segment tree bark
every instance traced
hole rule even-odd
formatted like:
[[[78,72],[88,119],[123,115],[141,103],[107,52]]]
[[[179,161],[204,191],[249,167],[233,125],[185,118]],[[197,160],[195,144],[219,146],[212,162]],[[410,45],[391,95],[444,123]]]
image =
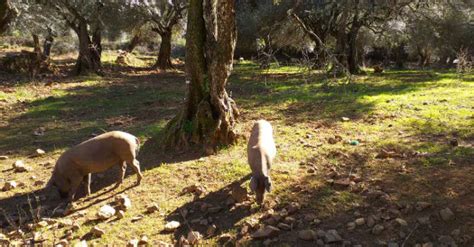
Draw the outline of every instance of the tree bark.
[[[358,61],[357,46],[357,38],[360,27],[356,24],[358,23],[353,23],[350,31],[348,34],[348,44],[347,61],[347,65],[350,73],[352,74],[356,74],[360,72],[360,69]]]
[[[101,68],[100,53],[96,49],[95,45],[93,45],[88,32],[87,27],[87,23],[84,21],[80,21],[78,26],[75,30],[79,40],[79,55],[76,62],[75,69],[75,74],[80,75],[80,74],[99,73]]]
[[[235,12],[234,0],[221,1],[217,0],[191,0],[188,9],[188,20],[186,42],[186,77],[189,82],[186,103],[182,112],[169,122],[165,130],[166,137],[164,142],[165,146],[186,146],[190,144],[203,144],[207,152],[214,152],[217,145],[226,145],[234,143],[236,139],[236,134],[234,130],[236,119],[239,113],[235,102],[230,98],[225,89],[228,78],[232,70],[233,55],[236,41]]]
[[[4,0],[0,1],[0,34],[6,31],[10,23],[16,15],[16,11],[12,8],[9,2],[9,0]]]
[[[171,45],[172,33],[171,29],[170,29],[163,32],[160,32],[161,42],[157,61],[155,65],[158,68],[164,70],[172,68],[174,68],[171,62]]]
[[[135,34],[132,38],[130,42],[127,46],[125,50],[129,53],[131,53],[135,48],[141,41],[141,38],[139,34]]]
[[[51,29],[49,29],[49,32],[47,36],[44,41],[43,46],[43,54],[47,59],[50,56],[51,48],[54,42],[54,35]]]

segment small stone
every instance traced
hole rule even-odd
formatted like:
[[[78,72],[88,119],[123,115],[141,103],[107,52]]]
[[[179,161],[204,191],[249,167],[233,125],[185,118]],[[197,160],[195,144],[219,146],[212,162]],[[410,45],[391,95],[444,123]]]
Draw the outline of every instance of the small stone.
[[[144,218],[144,216],[142,215],[139,215],[132,217],[131,222],[135,222],[140,220]]]
[[[73,223],[71,230],[76,231],[78,231],[80,229],[80,225],[77,223]]]
[[[67,246],[69,245],[69,241],[67,239],[63,239],[59,241],[54,245],[57,246]]]
[[[271,239],[265,239],[267,240],[263,241],[263,245],[266,246],[270,246],[273,242],[273,240]]]
[[[126,195],[120,195],[116,197],[116,203],[118,204],[119,208],[125,211],[129,210],[132,206],[132,204],[130,198]]]
[[[347,230],[351,231],[355,229],[356,227],[356,223],[354,222],[349,222],[348,224],[347,222],[346,228],[347,226]]]
[[[47,221],[43,220],[41,221],[36,224],[37,228],[47,227],[49,225]]]
[[[425,216],[423,217],[418,217],[417,220],[420,224],[425,225],[429,225],[430,223],[430,218],[429,216]]]
[[[320,229],[316,231],[316,236],[319,238],[324,238],[326,234],[326,232],[322,230],[320,230]]]
[[[247,200],[248,198],[248,196],[247,189],[242,187],[239,185],[234,185],[236,186],[232,186],[231,191],[231,195],[235,202],[240,203],[241,203]]]
[[[290,216],[288,216],[284,218],[283,222],[289,225],[293,224],[296,220],[296,219]]]
[[[395,242],[389,242],[387,246],[388,247],[399,247],[399,244]]]
[[[86,240],[82,240],[82,241],[77,242],[72,245],[72,247],[86,247],[88,246]]]
[[[447,208],[440,210],[440,213],[439,211],[441,218],[445,221],[449,221],[453,219],[454,218],[454,214],[451,210],[450,208]]]
[[[107,205],[102,206],[99,210],[97,214],[97,216],[98,218],[103,220],[108,219],[115,215],[116,211],[113,207],[107,204]]]
[[[401,227],[405,227],[409,225],[408,224],[404,219],[400,218],[396,218],[395,220]]]
[[[151,205],[147,206],[147,210],[146,208],[147,213],[149,213],[150,214],[155,212],[159,210],[159,208],[157,204],[153,203]]]
[[[460,236],[461,232],[461,230],[460,229],[456,229],[452,231],[451,234],[454,238],[456,238]]]
[[[213,224],[209,226],[206,232],[207,234],[207,236],[213,236],[215,233],[217,229],[217,226],[214,224]]]
[[[187,239],[189,243],[189,244],[193,245],[197,245],[202,238],[201,234],[199,232],[195,231],[192,231],[188,233]]]
[[[320,239],[319,238],[316,242],[316,245],[319,246],[325,246],[324,241]]]
[[[415,207],[417,211],[421,211],[426,209],[432,206],[431,203],[425,202],[417,202],[415,206]]]
[[[44,150],[40,149],[36,149],[36,151],[35,151],[37,156],[40,156],[45,154],[46,152]]]
[[[359,226],[364,225],[366,223],[365,218],[359,218],[355,220],[355,224]]]
[[[0,156],[0,160],[7,160],[10,158],[8,156],[2,155]]]
[[[279,228],[283,230],[289,231],[290,229],[291,231],[291,226],[287,224],[283,223],[280,223],[276,226]]]
[[[125,212],[121,210],[118,210],[116,214],[117,218],[119,219],[123,219],[125,216]]]
[[[291,204],[287,206],[287,210],[289,214],[292,214],[296,212],[301,208],[300,204],[296,202],[291,202],[293,203],[289,203]]]
[[[15,172],[26,172],[32,169],[27,166],[26,166],[22,160],[16,160],[13,165],[13,168]]]
[[[137,247],[139,242],[139,240],[137,239],[133,239],[129,240],[129,241],[126,246],[129,247]]]
[[[347,117],[343,117],[340,119],[344,122],[346,122],[350,120],[351,119]]]
[[[372,215],[367,218],[367,222],[366,222],[368,227],[370,228],[374,226],[376,224],[376,220],[374,216]]]
[[[9,181],[5,182],[5,183],[2,189],[4,191],[8,191],[13,189],[17,187],[18,185],[16,181]]]
[[[147,245],[149,244],[149,240],[147,236],[146,235],[142,235],[138,243],[138,245]]]
[[[316,172],[314,168],[310,168],[306,171],[308,172],[306,173],[313,174]]]
[[[252,238],[258,239],[275,237],[276,236],[280,233],[280,229],[276,227],[272,226],[266,226],[261,228],[252,234]]]
[[[378,235],[384,231],[384,229],[385,229],[383,225],[378,224],[376,225],[372,228],[372,234],[377,235]]]
[[[303,240],[308,241],[314,240],[316,235],[316,234],[313,230],[309,230],[309,229],[307,230],[302,230],[298,232],[298,237]]]
[[[100,237],[104,234],[105,234],[105,231],[101,229],[97,226],[94,226],[90,231],[90,232],[93,236]]]
[[[176,221],[171,221],[165,224],[165,231],[173,231],[180,227],[180,222]]]
[[[232,235],[228,234],[230,233],[224,233],[226,234],[221,234],[218,239],[217,241],[220,243],[225,243],[231,240],[232,239]]]
[[[342,241],[342,237],[340,236],[336,230],[332,229],[330,230],[328,230],[325,235],[324,238],[325,243],[329,243],[328,244],[336,242]]]
[[[442,245],[440,246],[457,246],[455,241],[451,236],[443,235],[439,237],[438,240]]]
[[[420,246],[423,247],[433,247],[434,246],[433,243],[429,242],[425,242],[427,243],[424,243]]]
[[[38,180],[34,182],[33,185],[36,186],[41,186],[45,184],[45,182],[40,180]]]

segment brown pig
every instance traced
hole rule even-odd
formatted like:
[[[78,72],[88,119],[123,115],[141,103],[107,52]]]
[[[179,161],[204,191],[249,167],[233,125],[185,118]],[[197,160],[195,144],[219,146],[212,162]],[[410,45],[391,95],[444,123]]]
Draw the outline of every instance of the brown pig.
[[[57,161],[51,178],[48,184],[57,187],[62,198],[68,197],[70,201],[74,200],[75,193],[82,182],[85,182],[88,196],[90,193],[90,186],[91,174],[105,171],[113,166],[117,165],[121,166],[122,173],[116,185],[118,187],[122,182],[124,178],[127,166],[130,165],[137,174],[137,184],[140,184],[142,178],[139,163],[136,157],[140,143],[136,137],[130,134],[119,131],[112,131],[100,135],[79,144],[64,152]]]
[[[256,193],[256,199],[258,204],[261,205],[264,199],[265,191],[270,193],[272,186],[270,175],[270,170],[273,160],[276,155],[276,149],[273,137],[273,132],[271,124],[265,120],[259,120],[254,123],[249,140],[247,148],[248,160],[252,173],[252,176],[250,182],[250,189]]]

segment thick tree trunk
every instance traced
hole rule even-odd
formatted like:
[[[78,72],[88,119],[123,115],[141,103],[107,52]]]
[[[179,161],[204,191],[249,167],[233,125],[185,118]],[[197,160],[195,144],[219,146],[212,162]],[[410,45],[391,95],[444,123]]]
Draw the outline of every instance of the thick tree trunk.
[[[235,48],[236,36],[234,4],[233,0],[224,1],[210,0],[191,0],[188,9],[188,18],[186,50],[186,75],[189,82],[186,104],[182,113],[174,118],[168,125],[165,131],[167,135],[164,144],[168,146],[173,145],[181,146],[191,144],[203,144],[207,152],[213,152],[218,145],[225,145],[235,143],[236,135],[234,131],[235,121],[239,114],[235,102],[230,98],[225,89],[228,78],[232,70],[233,54]]]
[[[353,26],[356,24],[351,24],[353,25],[349,33],[348,34],[348,44],[347,59],[347,63],[348,69],[351,74],[356,74],[360,72],[360,69],[358,61],[357,46],[357,38],[360,27],[356,26]]]
[[[174,68],[171,62],[171,45],[172,33],[171,29],[169,30],[164,31],[166,32],[159,33],[161,37],[161,42],[157,61],[155,65],[158,68],[164,70],[172,68]]]
[[[3,0],[1,1],[0,2],[0,34],[6,31],[10,23],[16,15],[16,13],[14,9],[11,6],[9,2],[9,0]]]
[[[79,55],[76,62],[75,69],[75,74],[79,75],[80,74],[96,73],[100,73],[101,66],[100,55],[96,49],[96,48],[92,43],[88,33],[87,26],[86,22],[83,21],[79,23],[77,30],[75,30],[78,36],[79,42]]]

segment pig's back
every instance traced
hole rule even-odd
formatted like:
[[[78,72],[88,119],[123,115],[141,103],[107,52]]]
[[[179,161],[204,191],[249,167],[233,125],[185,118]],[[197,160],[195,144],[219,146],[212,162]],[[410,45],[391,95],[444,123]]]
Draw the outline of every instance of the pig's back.
[[[275,145],[273,138],[273,131],[272,127],[270,123],[264,120],[258,120],[254,125],[252,129],[247,148],[248,156],[248,161],[250,165],[253,172],[261,173],[259,172],[267,173],[267,163],[272,161],[276,154],[276,150]]]

